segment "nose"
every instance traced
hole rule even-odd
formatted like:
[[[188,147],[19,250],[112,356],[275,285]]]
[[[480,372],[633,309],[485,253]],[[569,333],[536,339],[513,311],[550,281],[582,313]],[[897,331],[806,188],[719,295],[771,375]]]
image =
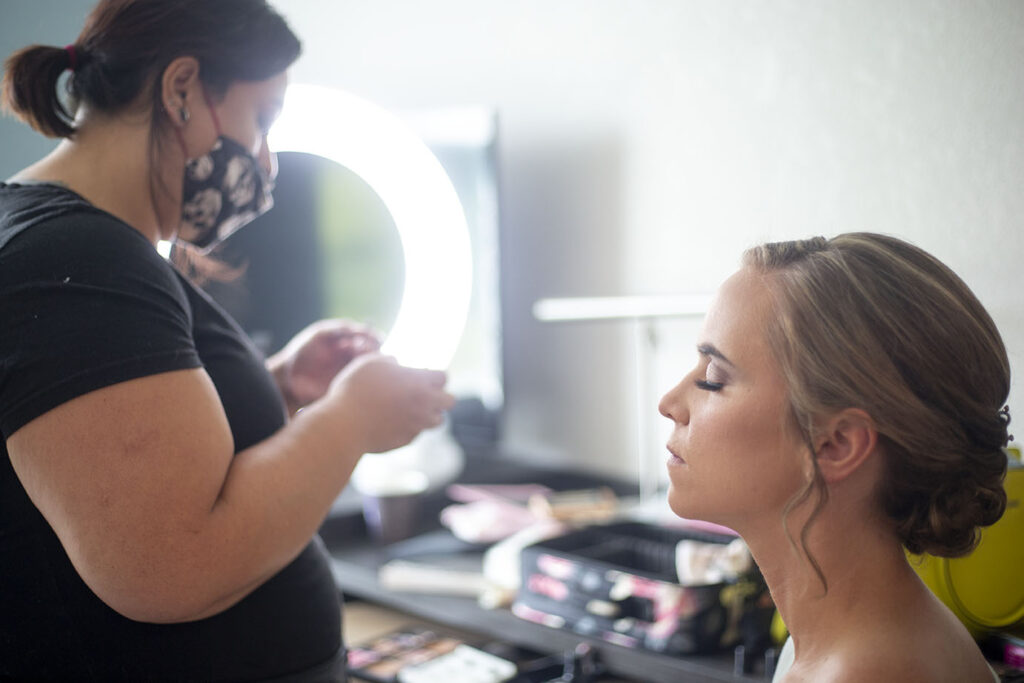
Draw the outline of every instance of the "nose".
[[[257,158],[260,164],[272,182],[275,180],[278,172],[278,162],[276,153],[272,152],[269,147],[266,134],[262,138]]]
[[[684,396],[684,388],[685,380],[683,380],[664,395],[660,401],[658,406],[660,414],[678,424],[685,424],[688,420],[688,410],[685,403]]]

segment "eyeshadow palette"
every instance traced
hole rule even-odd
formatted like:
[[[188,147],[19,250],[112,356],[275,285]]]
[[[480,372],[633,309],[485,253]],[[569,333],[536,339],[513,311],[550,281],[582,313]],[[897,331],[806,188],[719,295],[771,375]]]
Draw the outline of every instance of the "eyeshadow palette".
[[[353,677],[373,683],[419,683],[424,681],[443,680],[447,683],[499,683],[513,679],[517,672],[516,664],[465,643],[460,639],[423,627],[409,626],[377,638],[363,645],[350,647],[348,654],[349,672]]]

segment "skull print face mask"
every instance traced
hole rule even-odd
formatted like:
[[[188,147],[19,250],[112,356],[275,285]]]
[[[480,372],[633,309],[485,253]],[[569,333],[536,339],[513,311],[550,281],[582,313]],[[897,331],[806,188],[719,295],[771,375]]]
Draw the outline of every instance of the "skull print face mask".
[[[186,163],[182,200],[182,218],[178,236],[203,251],[208,251],[238,229],[271,209],[273,205],[272,195],[273,181],[256,158],[239,143],[222,134],[218,119],[209,98],[204,91],[204,97],[213,117],[218,139],[209,153]]]

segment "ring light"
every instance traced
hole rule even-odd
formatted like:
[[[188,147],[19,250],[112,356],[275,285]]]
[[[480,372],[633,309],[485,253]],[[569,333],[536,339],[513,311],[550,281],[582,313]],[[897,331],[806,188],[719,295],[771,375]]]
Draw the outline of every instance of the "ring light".
[[[469,308],[472,286],[472,266],[469,234],[463,209],[448,175],[423,141],[399,117],[372,103],[334,88],[292,83],[286,91],[284,110],[270,132],[268,144],[273,152],[289,151],[307,153],[331,160],[353,171],[379,195],[399,231],[406,268],[404,290],[397,318],[381,349],[406,366],[443,369],[449,365],[461,338]]]

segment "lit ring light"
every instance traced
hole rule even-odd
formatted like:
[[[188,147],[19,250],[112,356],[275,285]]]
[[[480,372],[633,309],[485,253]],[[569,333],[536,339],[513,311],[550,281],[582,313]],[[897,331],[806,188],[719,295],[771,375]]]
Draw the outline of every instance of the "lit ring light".
[[[470,303],[472,279],[471,248],[464,212],[448,175],[422,140],[401,119],[378,106],[337,89],[294,83],[287,88],[284,109],[269,135],[270,150],[308,153],[332,160],[354,172],[378,194],[397,226],[405,260],[405,285],[398,314],[381,350],[407,366],[443,369],[450,363],[462,335]]]

